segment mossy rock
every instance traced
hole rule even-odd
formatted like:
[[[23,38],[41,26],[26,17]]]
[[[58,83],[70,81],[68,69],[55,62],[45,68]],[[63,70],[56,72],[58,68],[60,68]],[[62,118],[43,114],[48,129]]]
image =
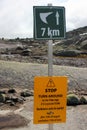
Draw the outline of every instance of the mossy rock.
[[[5,96],[6,98],[5,94],[0,94],[0,102],[5,102]]]
[[[79,98],[74,94],[69,94],[67,97],[67,105],[69,106],[73,106],[81,104],[80,103]]]
[[[81,105],[86,104],[87,104],[87,101],[83,95],[80,99],[80,104],[83,104]]]

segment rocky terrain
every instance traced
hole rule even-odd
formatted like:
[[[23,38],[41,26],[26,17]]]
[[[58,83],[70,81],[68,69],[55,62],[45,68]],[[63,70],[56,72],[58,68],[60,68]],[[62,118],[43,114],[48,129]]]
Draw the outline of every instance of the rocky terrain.
[[[62,40],[54,40],[53,43],[53,63],[57,65],[64,65],[75,66],[79,67],[79,66],[83,67],[87,67],[87,27],[83,27],[66,33],[66,39]],[[16,39],[7,39],[2,38],[0,41],[0,59],[5,60],[16,61],[23,62],[40,63],[47,63],[48,61],[48,41],[40,40],[39,41],[27,38],[25,39],[16,38]]]
[[[71,31],[66,34],[66,39],[61,41],[56,42],[55,44],[54,51],[55,49],[54,54],[54,55],[59,56],[75,57],[87,57],[87,27],[82,27],[84,28],[80,28],[76,30]]]
[[[0,41],[0,129],[3,130],[41,130],[48,129],[47,125],[34,125],[33,122],[33,99],[34,77],[37,76],[47,76],[48,74],[48,64],[47,66],[48,60],[48,41],[39,41],[28,38],[22,39],[18,38],[14,39],[7,39],[1,38]],[[66,124],[55,124],[54,126],[56,130],[64,129],[65,130],[69,129],[70,130],[76,129],[77,130],[86,130],[87,128],[87,94],[87,27],[83,27],[66,33],[66,39],[60,40],[53,40],[53,75],[58,76],[64,76],[64,75],[68,77],[67,100],[67,105],[71,105],[70,107],[67,107],[67,120]],[[72,105],[76,106],[77,107],[71,107]]]

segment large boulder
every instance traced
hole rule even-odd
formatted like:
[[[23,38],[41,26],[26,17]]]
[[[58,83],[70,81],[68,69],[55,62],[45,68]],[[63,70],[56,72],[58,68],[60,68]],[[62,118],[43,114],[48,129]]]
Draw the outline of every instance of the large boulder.
[[[57,51],[58,50],[54,51],[53,55],[54,54],[56,56],[71,57],[74,57],[79,56],[81,52],[76,50],[65,50]]]
[[[67,105],[72,106],[79,105],[80,103],[79,98],[74,94],[71,94],[67,95]]]
[[[87,104],[87,101],[85,97],[83,96],[81,96],[80,100],[80,104],[83,104],[81,105],[86,104]]]

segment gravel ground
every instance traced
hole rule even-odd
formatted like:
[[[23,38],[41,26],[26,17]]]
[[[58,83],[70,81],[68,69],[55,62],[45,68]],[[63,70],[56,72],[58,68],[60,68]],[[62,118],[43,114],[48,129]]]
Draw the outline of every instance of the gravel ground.
[[[69,107],[67,107],[67,112],[66,123],[54,124],[53,126],[53,130],[62,130],[60,129],[65,130],[86,130],[87,128],[87,105],[82,105],[84,106]],[[37,125],[33,124],[33,110],[32,112],[33,108],[33,100],[30,100],[29,102],[24,105],[24,109],[23,110],[19,112],[19,114],[25,117],[30,121],[28,125],[25,127],[16,128],[12,129],[5,129],[8,130],[49,130],[48,128],[48,124],[44,124],[43,126],[43,124],[39,124]]]
[[[17,87],[33,89],[34,83],[34,77],[37,76],[47,76],[48,74],[48,65],[46,64],[40,64],[24,63],[16,62],[0,61],[0,88],[7,87]],[[74,89],[84,89],[86,93],[87,91],[87,68],[79,68],[75,67],[63,66],[54,65],[53,68],[53,75],[58,76],[68,76],[68,80],[69,84],[68,87],[70,90]],[[60,129],[67,130],[86,130],[87,128],[87,105],[82,105],[84,106],[68,107],[67,108],[67,119],[66,123],[62,124],[54,124],[54,126],[53,126],[55,130],[62,130]],[[22,106],[24,107],[19,110],[14,111],[14,113],[18,114],[24,117],[29,120],[29,122],[27,126],[18,128],[11,128],[1,129],[4,130],[49,130],[48,127],[48,125],[34,125],[33,122],[33,98],[31,98]]]
[[[37,76],[47,76],[48,74],[48,65],[46,64],[27,63],[15,62],[4,61],[0,61],[0,87],[22,87],[26,88],[25,87],[30,89],[30,88],[32,89],[34,85],[34,77]],[[53,75],[56,76],[67,76],[68,78],[68,89],[80,89],[80,90],[82,89],[87,91],[87,68],[73,67],[66,66],[62,66],[54,65],[53,68]]]

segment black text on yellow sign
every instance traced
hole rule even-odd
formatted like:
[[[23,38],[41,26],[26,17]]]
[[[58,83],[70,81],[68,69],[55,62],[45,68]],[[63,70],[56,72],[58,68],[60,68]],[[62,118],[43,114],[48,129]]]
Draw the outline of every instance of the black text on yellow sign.
[[[66,103],[67,87],[67,77],[35,77],[34,82],[34,124],[44,124],[57,123],[61,123],[66,121]]]

